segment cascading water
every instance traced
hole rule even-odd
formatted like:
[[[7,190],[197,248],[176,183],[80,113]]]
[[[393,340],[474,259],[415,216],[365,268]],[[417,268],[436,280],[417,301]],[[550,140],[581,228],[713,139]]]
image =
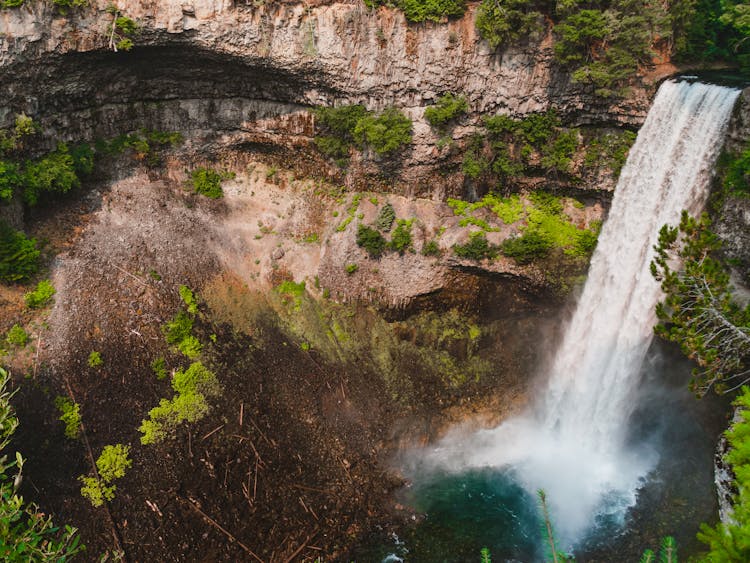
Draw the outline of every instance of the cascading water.
[[[697,213],[705,203],[708,185],[738,90],[696,82],[668,81],[661,86],[621,174],[607,221],[602,230],[580,301],[553,362],[546,390],[529,413],[468,437],[449,436],[420,461],[421,471],[439,467],[454,472],[489,467],[507,472],[529,492],[545,489],[560,540],[570,547],[599,521],[620,523],[628,507],[635,503],[635,493],[659,457],[648,445],[627,444],[627,422],[634,409],[641,365],[650,343],[660,289],[648,270],[659,229],[664,223],[677,224],[682,209]]]

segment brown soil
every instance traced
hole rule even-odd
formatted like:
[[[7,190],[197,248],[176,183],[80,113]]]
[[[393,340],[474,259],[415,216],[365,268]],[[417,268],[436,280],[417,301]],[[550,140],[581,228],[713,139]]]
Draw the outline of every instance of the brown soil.
[[[177,182],[150,178],[142,171],[35,218],[37,233],[50,239],[50,255],[57,253],[50,272],[57,291],[54,308],[34,321],[20,305],[22,289],[3,290],[2,327],[19,321],[33,328],[35,347],[15,356],[12,366],[21,389],[15,401],[21,422],[15,444],[28,458],[23,494],[61,521],[77,526],[88,549],[83,559],[96,560],[104,551],[122,548],[128,561],[308,561],[344,561],[357,540],[377,527],[397,524],[405,515],[395,508],[392,493],[401,481],[389,470],[388,459],[400,442],[438,435],[448,422],[523,403],[523,386],[516,382],[502,399],[487,391],[492,381],[470,392],[450,391],[427,379],[420,381],[410,404],[393,399],[373,363],[361,360],[332,363],[314,350],[304,351],[262,298],[252,307],[233,307],[238,294],[268,289],[270,282],[285,277],[311,280],[320,265],[320,248],[301,239],[326,225],[328,195],[311,187],[309,192],[295,193],[283,182],[268,182],[265,168],[248,174],[253,183],[228,182],[226,199],[215,202],[186,193]],[[168,381],[157,381],[149,365],[154,358],[164,355],[171,370],[189,364],[185,358],[167,348],[160,328],[181,307],[177,289],[181,283],[211,294],[226,306],[215,313],[202,304],[195,331],[205,348],[201,359],[215,371],[224,389],[204,421],[181,427],[174,438],[154,446],[141,446],[137,428],[150,409],[173,394]],[[78,476],[92,474],[92,462],[106,444],[130,444],[133,466],[117,484],[116,500],[97,510],[81,497]],[[81,405],[85,439],[65,440],[53,402],[56,395],[68,395]],[[91,369],[86,362],[90,351],[101,351],[103,366]],[[461,301],[460,290],[442,298]],[[273,257],[276,248],[284,248],[283,259]]]

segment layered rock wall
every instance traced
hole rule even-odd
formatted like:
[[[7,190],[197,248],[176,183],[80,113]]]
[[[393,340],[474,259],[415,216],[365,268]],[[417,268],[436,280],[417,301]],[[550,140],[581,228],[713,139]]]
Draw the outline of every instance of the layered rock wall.
[[[92,2],[91,6],[62,15],[47,2],[29,2],[20,8],[0,11],[0,125],[9,125],[16,113],[24,112],[41,122],[50,138],[77,140],[109,136],[146,126],[206,134],[213,132],[224,142],[303,145],[311,140],[312,123],[306,109],[317,104],[362,103],[374,111],[395,104],[414,121],[414,142],[402,156],[401,168],[393,175],[401,180],[400,192],[424,194],[447,182],[449,192],[460,191],[460,177],[441,180],[434,170],[451,157],[435,147],[439,137],[423,119],[424,109],[446,91],[465,95],[471,109],[452,134],[458,140],[472,134],[483,115],[501,113],[517,116],[556,107],[567,124],[638,127],[647,113],[654,84],[634,87],[626,99],[616,101],[599,99],[587,88],[572,83],[554,63],[551,36],[496,52],[477,36],[474,5],[463,18],[445,23],[408,24],[400,11],[388,9],[369,10],[360,2],[322,4],[284,3],[255,4],[225,1],[119,1],[118,8],[141,25],[132,52],[112,52],[108,47],[113,16],[106,11],[109,1]],[[664,66],[656,74],[670,73],[673,68]],[[421,179],[424,187],[413,188]],[[444,194],[444,186],[434,193]]]

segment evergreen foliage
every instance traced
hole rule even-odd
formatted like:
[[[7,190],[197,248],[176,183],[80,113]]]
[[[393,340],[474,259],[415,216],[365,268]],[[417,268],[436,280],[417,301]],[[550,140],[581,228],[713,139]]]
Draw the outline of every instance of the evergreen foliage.
[[[74,159],[65,143],[59,143],[56,150],[40,159],[33,161],[26,161],[23,179],[23,198],[25,203],[32,206],[38,203],[39,199],[43,196],[50,193],[57,194],[64,194],[80,186],[80,180],[76,172],[76,167]]]
[[[460,17],[466,12],[466,7],[465,0],[364,0],[367,7],[373,9],[380,5],[394,6],[402,10],[407,20],[411,22],[416,23],[427,21],[439,22],[446,18],[453,18]]]
[[[520,223],[521,236],[505,240],[500,247],[502,253],[522,264],[526,264],[546,256],[554,249],[559,249],[566,255],[578,257],[588,257],[595,248],[601,226],[601,222],[592,222],[589,229],[581,228],[574,224],[564,211],[564,199],[542,191],[536,191],[527,195],[525,202],[517,195],[501,198],[493,194],[488,194],[479,201],[471,203],[462,200],[448,199],[448,204],[457,216],[463,217],[458,224],[462,226],[473,225],[479,227],[485,232],[496,230],[490,227],[487,221],[476,217],[472,214],[481,209],[488,209],[507,225]]]
[[[158,380],[165,379],[169,374],[167,368],[166,361],[164,357],[160,357],[151,362],[151,367]]]
[[[659,554],[658,563],[678,563],[678,557],[676,543],[673,537],[667,536],[662,539]],[[656,553],[649,549],[646,549],[643,554],[640,560],[640,563],[657,563],[657,557]]]
[[[387,242],[378,230],[374,229],[363,224],[359,224],[357,232],[356,241],[358,245],[366,250],[371,258],[377,258],[381,257],[387,246]]]
[[[550,239],[537,230],[531,230],[518,237],[508,239],[504,241],[501,247],[503,254],[514,259],[520,264],[527,264],[533,261],[547,256],[554,245]]]
[[[724,174],[723,185],[726,191],[736,196],[745,197],[750,196],[750,142],[739,155],[729,155],[725,173]]]
[[[62,528],[54,525],[51,517],[44,514],[36,505],[24,502],[23,498],[16,493],[20,484],[24,459],[17,451],[13,456],[8,450],[12,436],[19,424],[10,402],[13,394],[6,390],[11,375],[0,367],[0,560],[15,563],[24,563],[30,561],[49,563],[63,563],[70,560],[85,547],[81,545],[76,529],[69,526]]]
[[[198,310],[198,306],[197,301],[193,292],[190,288],[184,285],[181,285],[178,290],[180,296],[185,306],[188,313],[193,315],[197,314]]]
[[[37,272],[40,253],[35,239],[29,239],[21,232],[15,230],[0,219],[0,281],[7,283],[24,281]]]
[[[393,233],[389,245],[391,249],[396,251],[403,255],[405,251],[412,249],[412,239],[411,230],[414,220],[412,219],[408,220],[398,219],[396,228]]]
[[[430,240],[423,245],[421,252],[422,255],[427,256],[437,257],[441,256],[442,252],[437,241],[435,240]]]
[[[477,135],[468,143],[462,166],[465,175],[474,180],[481,178],[508,181],[521,176],[541,173],[570,174],[570,166],[574,155],[580,146],[578,130],[563,127],[557,114],[553,109],[546,112],[529,114],[521,118],[515,118],[505,115],[487,117],[483,120],[487,136]]]
[[[193,319],[186,311],[180,310],[172,320],[167,322],[162,328],[167,343],[171,345],[176,345],[191,335],[193,324]]]
[[[542,10],[547,6],[546,0],[483,0],[477,11],[476,26],[481,36],[494,48],[507,45],[531,34],[541,32],[544,27]]]
[[[489,243],[484,232],[474,232],[469,235],[469,239],[467,243],[463,245],[455,244],[453,247],[454,253],[459,257],[479,261],[486,259],[490,260],[496,258],[498,254],[498,250],[496,246]]]
[[[391,203],[387,202],[380,210],[376,219],[375,225],[380,232],[389,233],[396,218],[395,211]]]
[[[666,297],[657,307],[656,313],[660,321],[655,330],[661,337],[678,343],[685,354],[700,366],[694,370],[690,389],[702,396],[713,386],[717,392],[724,392],[745,383],[750,376],[750,305],[743,307],[734,302],[727,268],[715,257],[721,242],[710,230],[710,221],[706,215],[696,220],[684,210],[678,227],[664,225],[660,231],[655,258],[651,264],[651,272],[661,285]],[[683,270],[675,271],[671,265],[674,259],[682,260]]]
[[[734,483],[737,493],[733,500],[732,522],[726,524],[719,522],[714,528],[703,523],[697,537],[709,547],[709,552],[700,560],[710,563],[732,563],[742,561],[750,561],[750,388],[745,385],[734,403],[739,410],[740,419],[726,433],[729,449],[725,459],[730,463],[735,477]]]

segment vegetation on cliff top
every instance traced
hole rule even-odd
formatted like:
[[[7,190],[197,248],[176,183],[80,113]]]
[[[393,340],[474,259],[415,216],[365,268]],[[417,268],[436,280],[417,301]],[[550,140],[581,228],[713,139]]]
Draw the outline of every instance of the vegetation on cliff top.
[[[623,94],[623,88],[639,69],[652,63],[658,52],[676,60],[701,62],[721,60],[736,64],[746,71],[750,68],[750,44],[746,41],[750,33],[750,14],[745,3],[729,0],[690,0],[685,2],[655,3],[644,0],[607,0],[600,2],[582,0],[552,2],[548,0],[483,0],[478,10],[476,24],[481,35],[494,47],[504,46],[531,36],[541,36],[551,26],[555,40],[554,51],[557,61],[569,70],[574,81],[591,85],[597,95],[608,96]]]

